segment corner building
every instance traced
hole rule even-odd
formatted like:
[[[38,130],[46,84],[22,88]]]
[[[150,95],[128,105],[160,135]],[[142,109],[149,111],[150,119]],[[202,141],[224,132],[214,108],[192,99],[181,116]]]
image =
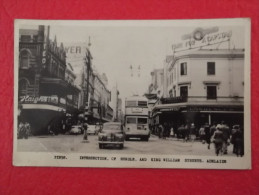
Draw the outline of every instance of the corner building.
[[[243,125],[244,115],[244,50],[240,49],[229,50],[225,49],[215,50],[216,49],[207,50],[202,50],[190,51],[173,56],[169,62],[165,62],[164,92],[163,96],[155,105],[152,111],[152,119],[157,123],[169,122],[177,126],[188,123],[193,123],[198,127],[207,122],[212,125],[213,121],[217,123],[223,120],[229,125],[238,124]]]
[[[63,123],[66,118],[66,114],[71,114],[78,106],[78,97],[79,89],[68,81],[66,77],[67,73],[66,56],[63,44],[57,47],[57,40],[51,41],[49,38],[49,26],[43,26],[41,25],[36,28],[28,29],[20,29],[19,34],[19,66],[18,75],[19,73],[18,90],[19,106],[21,113],[17,121],[30,122],[32,134],[44,134],[51,130],[56,133],[59,133]],[[67,101],[70,96],[74,96],[71,101]]]

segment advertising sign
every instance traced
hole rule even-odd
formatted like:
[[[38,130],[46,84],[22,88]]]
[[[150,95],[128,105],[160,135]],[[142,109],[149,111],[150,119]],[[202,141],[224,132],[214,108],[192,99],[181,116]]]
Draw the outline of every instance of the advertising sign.
[[[209,29],[198,28],[196,29],[190,34],[185,35],[182,37],[183,41],[184,42],[182,42],[175,44],[172,45],[172,50],[175,52],[183,51],[196,48],[200,48],[206,46],[208,46],[221,43],[224,42],[229,41],[232,35],[232,31],[218,32],[217,31],[218,28],[216,27]]]

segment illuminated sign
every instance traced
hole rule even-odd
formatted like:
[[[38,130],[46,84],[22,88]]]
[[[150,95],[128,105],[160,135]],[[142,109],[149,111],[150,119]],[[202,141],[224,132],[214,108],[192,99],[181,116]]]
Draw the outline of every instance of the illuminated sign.
[[[29,103],[33,104],[46,103],[59,104],[57,103],[66,104],[66,100],[64,98],[60,98],[60,99],[59,101],[57,96],[41,96],[37,97],[33,96],[21,96],[20,98],[20,102],[23,103]]]

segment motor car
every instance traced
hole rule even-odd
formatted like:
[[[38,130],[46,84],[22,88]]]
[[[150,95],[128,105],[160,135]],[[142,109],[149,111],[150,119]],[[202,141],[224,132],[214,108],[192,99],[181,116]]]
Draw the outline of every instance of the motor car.
[[[97,126],[95,125],[88,124],[87,127],[87,134],[97,135],[99,131]]]
[[[81,125],[73,125],[70,130],[69,133],[72,134],[83,134],[83,127],[82,129]]]
[[[108,122],[103,124],[103,128],[101,130],[98,135],[98,138],[99,148],[102,149],[106,146],[110,145],[115,146],[119,146],[120,150],[121,149],[124,147],[124,143],[125,137],[121,123],[117,122]]]

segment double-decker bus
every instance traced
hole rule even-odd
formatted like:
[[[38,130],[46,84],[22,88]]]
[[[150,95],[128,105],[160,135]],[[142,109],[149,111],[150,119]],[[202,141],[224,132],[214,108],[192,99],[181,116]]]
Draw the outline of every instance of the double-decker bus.
[[[150,131],[148,125],[148,102],[147,98],[138,96],[133,96],[125,99],[125,114],[124,127],[125,139],[128,140],[131,138],[139,138],[142,140],[148,141],[150,136]]]

